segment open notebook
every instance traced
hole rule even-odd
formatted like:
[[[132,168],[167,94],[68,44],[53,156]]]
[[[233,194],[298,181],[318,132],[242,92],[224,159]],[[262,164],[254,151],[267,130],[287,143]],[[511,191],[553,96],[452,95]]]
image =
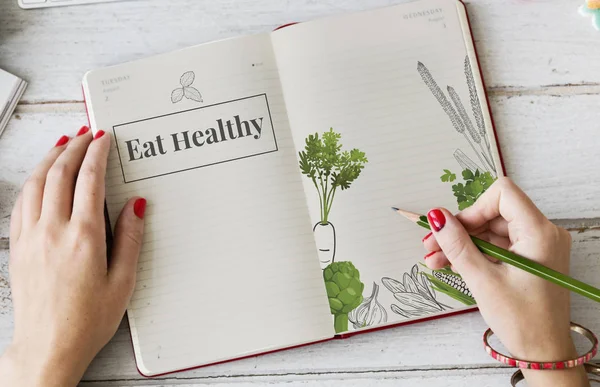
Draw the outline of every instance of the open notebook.
[[[0,70],[0,136],[7,125],[10,118],[26,88],[27,83],[21,79],[1,69]]]
[[[425,213],[433,205],[457,210],[466,207],[503,171],[463,4],[452,0],[428,0],[294,25],[269,33],[220,41],[90,72],[84,78],[84,91],[92,128],[111,131],[113,142],[107,179],[107,206],[112,226],[125,202],[134,194],[147,198],[146,227],[135,292],[128,313],[137,366],[143,375],[156,375],[328,339],[473,308],[474,301],[460,278],[449,270],[434,272],[423,267],[422,230],[393,213],[391,205]]]

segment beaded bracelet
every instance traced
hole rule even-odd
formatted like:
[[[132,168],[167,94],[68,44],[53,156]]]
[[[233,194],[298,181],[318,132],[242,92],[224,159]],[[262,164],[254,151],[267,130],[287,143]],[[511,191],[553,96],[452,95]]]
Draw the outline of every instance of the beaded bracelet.
[[[526,361],[510,357],[495,350],[489,345],[489,338],[494,334],[492,330],[488,328],[484,334],[483,337],[484,346],[486,351],[491,357],[500,362],[507,365],[523,369],[549,370],[573,368],[582,365],[590,360],[596,355],[598,348],[598,339],[590,330],[579,325],[571,322],[570,327],[571,330],[584,336],[592,342],[592,348],[587,353],[575,359],[556,362],[538,362]]]

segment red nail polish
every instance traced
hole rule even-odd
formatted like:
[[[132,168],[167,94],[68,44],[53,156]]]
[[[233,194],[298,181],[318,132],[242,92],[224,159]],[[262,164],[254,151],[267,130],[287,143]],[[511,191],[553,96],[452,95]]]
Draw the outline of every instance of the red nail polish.
[[[436,253],[436,251],[432,251],[434,252],[431,252],[424,256],[424,259],[426,259],[430,257]]]
[[[147,201],[143,198],[138,198],[134,203],[133,210],[135,214],[138,218],[143,219],[144,217],[146,206]]]
[[[98,130],[100,131],[97,131],[94,137],[94,140],[101,138],[105,133],[103,130]]]
[[[432,232],[429,232],[422,240],[422,242],[426,241],[428,238],[432,236]]]
[[[79,136],[83,135],[89,131],[89,127],[85,126],[82,126],[78,132],[77,131],[77,136]]]
[[[69,141],[69,137],[65,135],[63,135],[57,142],[55,145],[55,147],[63,146],[64,145]]]
[[[427,215],[430,224],[434,230],[434,231],[438,232],[442,230],[445,225],[446,221],[446,219],[443,213],[443,212],[438,209],[434,209],[430,211],[429,211]]]

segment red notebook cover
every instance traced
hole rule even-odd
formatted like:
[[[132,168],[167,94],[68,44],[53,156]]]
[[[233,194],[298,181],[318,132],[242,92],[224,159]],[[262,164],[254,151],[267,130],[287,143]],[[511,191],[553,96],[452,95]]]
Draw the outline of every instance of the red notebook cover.
[[[249,358],[303,347],[311,345],[339,339],[345,339],[356,335],[378,331],[438,319],[467,313],[476,311],[477,307],[455,311],[445,314],[432,316],[414,320],[400,322],[393,324],[354,331],[338,334],[331,338],[275,350],[268,351],[260,353],[212,363],[168,372],[150,376],[143,374],[136,365],[139,374],[144,377],[153,378],[175,373],[192,370]],[[487,93],[484,93],[486,102],[490,116],[501,164],[502,172],[506,176],[505,165],[500,146],[497,130],[494,121]],[[471,22],[467,11],[466,13],[468,26],[477,61],[480,78],[485,89],[485,81],[481,69],[481,65],[472,33]],[[110,245],[112,238],[110,227],[110,223],[105,219],[107,223],[107,241]],[[276,31],[297,24],[297,22],[291,22],[274,29]],[[90,123],[88,108],[85,98],[85,93],[82,92],[88,120],[88,126]],[[133,353],[133,341],[130,334],[131,345]],[[457,0],[460,2],[465,5],[463,0]]]

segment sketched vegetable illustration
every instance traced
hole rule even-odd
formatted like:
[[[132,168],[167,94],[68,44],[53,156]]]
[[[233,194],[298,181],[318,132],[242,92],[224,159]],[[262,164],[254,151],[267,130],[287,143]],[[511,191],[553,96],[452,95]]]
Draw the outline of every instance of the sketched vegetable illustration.
[[[460,166],[462,171],[463,170],[468,169],[472,171],[476,171],[476,170],[480,169],[477,164],[470,159],[461,149],[456,149],[453,155],[455,159]]]
[[[319,260],[323,269],[334,260],[335,256],[336,243],[335,228],[329,221],[329,216],[337,189],[344,190],[349,189],[351,185],[359,176],[368,161],[364,152],[357,149],[342,151],[341,134],[335,132],[331,129],[323,134],[320,138],[318,132],[305,138],[305,149],[299,153],[299,165],[301,172],[313,182],[318,194],[320,206],[320,221],[314,225],[313,230],[319,253]]]
[[[373,281],[373,289],[370,297],[364,299],[361,305],[348,314],[348,319],[353,325],[355,329],[377,325],[387,322],[387,313],[383,306],[377,301],[379,290],[379,286]]]
[[[487,134],[484,118],[471,65],[467,55],[464,61],[464,72],[469,92],[469,99],[472,113],[474,118],[475,125],[466,110],[460,96],[452,85],[446,87],[450,100],[439,86],[428,69],[422,62],[418,62],[417,69],[423,81],[449,118],[452,125],[458,133],[463,135],[480,161],[482,166],[477,165],[469,159],[469,168],[472,170],[489,171],[491,175],[496,176],[496,169],[491,152],[491,148]],[[479,150],[475,145],[479,145]],[[461,168],[466,167],[461,164]]]
[[[356,308],[362,303],[363,299],[362,293],[365,285],[360,281],[360,273],[351,262],[343,261],[332,263],[326,267],[323,273],[327,294],[329,300],[330,310],[334,317],[334,327],[336,333],[344,332],[348,330],[348,323],[349,319],[348,314]]]
[[[447,268],[443,269],[437,270],[432,270],[432,274],[427,273],[423,273],[429,280],[434,289],[449,296],[450,297],[466,305],[475,305],[476,302],[466,284],[460,275]]]
[[[437,301],[435,291],[425,273],[419,272],[419,267],[415,264],[412,268],[410,273],[404,273],[403,282],[387,277],[382,278],[382,283],[394,296],[401,305],[392,304],[390,308],[394,312],[406,318],[423,317],[452,308]]]
[[[490,172],[481,173],[478,169],[474,172],[469,169],[464,169],[462,172],[462,176],[464,183],[459,183],[452,185],[453,194],[456,198],[458,205],[458,209],[462,211],[474,204],[477,199],[495,182],[496,178],[491,175]],[[449,170],[444,169],[444,174],[439,178],[443,182],[452,182],[456,179],[456,175]]]
[[[181,87],[176,89],[172,91],[171,95],[171,99],[172,103],[177,103],[181,101],[184,97],[188,99],[193,100],[197,102],[203,102],[202,96],[198,90],[192,86],[191,86],[195,79],[195,75],[193,71],[188,71],[183,74],[180,78]]]

